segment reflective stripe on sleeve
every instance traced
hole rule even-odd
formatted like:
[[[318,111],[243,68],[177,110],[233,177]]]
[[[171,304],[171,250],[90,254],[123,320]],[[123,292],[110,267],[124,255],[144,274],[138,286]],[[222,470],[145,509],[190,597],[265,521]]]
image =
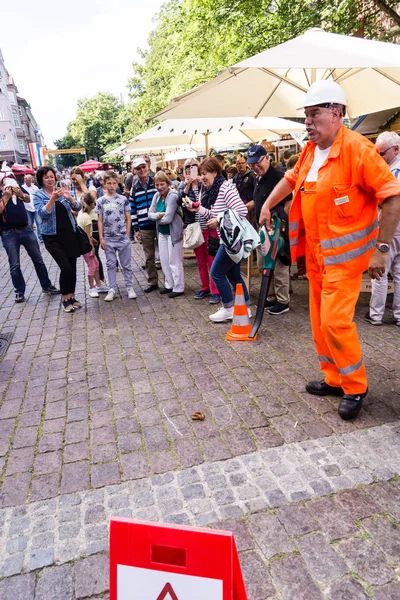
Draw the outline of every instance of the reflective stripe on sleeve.
[[[290,240],[290,247],[292,247],[298,245],[298,237],[291,239]]]
[[[289,231],[294,231],[298,229],[299,229],[299,222],[289,222]]]
[[[373,238],[366,243],[362,246],[353,250],[341,253],[335,256],[324,257],[324,262],[325,266],[331,266],[341,264],[349,261],[361,256],[369,251],[370,249],[375,247],[377,238]]]
[[[331,358],[327,356],[319,355],[318,356],[318,360],[323,363],[328,363],[335,364],[335,361]]]
[[[349,375],[356,371],[361,367],[363,363],[363,359],[361,358],[358,362],[345,368],[338,368],[338,372],[342,375]]]
[[[325,249],[337,248],[351,243],[362,239],[366,237],[376,229],[379,225],[378,219],[376,219],[373,224],[364,229],[357,231],[353,233],[342,236],[336,238],[321,240],[321,248],[327,250]]]

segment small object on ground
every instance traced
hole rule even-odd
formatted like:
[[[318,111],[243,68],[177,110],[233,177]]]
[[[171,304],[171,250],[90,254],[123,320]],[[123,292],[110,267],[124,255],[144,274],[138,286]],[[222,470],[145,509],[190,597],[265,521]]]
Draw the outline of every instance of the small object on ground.
[[[205,420],[205,415],[203,412],[197,411],[196,412],[192,414],[192,420],[197,421],[201,421]]]
[[[145,288],[143,289],[144,293],[149,293],[158,289],[158,284],[150,284]]]

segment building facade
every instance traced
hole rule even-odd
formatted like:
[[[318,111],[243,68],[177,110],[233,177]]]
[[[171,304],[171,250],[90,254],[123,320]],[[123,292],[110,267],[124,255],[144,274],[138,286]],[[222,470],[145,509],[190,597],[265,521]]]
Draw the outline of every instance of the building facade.
[[[38,142],[43,145],[42,137],[37,123],[32,114],[29,103],[23,98],[18,95],[18,90],[12,76],[8,72],[5,66],[3,56],[0,48],[0,156],[2,160],[9,160],[21,164],[26,164],[31,162],[29,147],[29,142]]]

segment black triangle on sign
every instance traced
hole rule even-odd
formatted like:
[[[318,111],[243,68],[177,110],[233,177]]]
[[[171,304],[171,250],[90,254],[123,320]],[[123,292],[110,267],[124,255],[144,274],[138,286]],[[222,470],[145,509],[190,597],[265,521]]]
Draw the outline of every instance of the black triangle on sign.
[[[179,600],[170,583],[167,583],[162,590],[156,600]],[[168,599],[167,597],[168,594]]]

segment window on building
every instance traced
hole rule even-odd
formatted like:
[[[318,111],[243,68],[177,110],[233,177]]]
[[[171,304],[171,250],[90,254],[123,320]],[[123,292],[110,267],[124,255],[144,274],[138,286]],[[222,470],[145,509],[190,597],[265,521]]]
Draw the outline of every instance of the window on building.
[[[20,123],[19,118],[17,113],[13,113],[13,117],[14,123],[16,127],[20,127]]]
[[[26,149],[25,148],[24,140],[19,138],[18,139],[18,146],[19,150],[21,153],[25,153]]]
[[[27,136],[26,128],[25,125],[22,125],[22,129],[25,136]]]
[[[0,150],[8,150],[8,145],[7,136],[4,134],[0,134]]]
[[[15,95],[13,91],[8,91],[8,95],[10,103],[10,104],[15,105],[17,104]]]
[[[24,116],[22,114],[22,108],[19,106],[18,108],[20,117]]]

